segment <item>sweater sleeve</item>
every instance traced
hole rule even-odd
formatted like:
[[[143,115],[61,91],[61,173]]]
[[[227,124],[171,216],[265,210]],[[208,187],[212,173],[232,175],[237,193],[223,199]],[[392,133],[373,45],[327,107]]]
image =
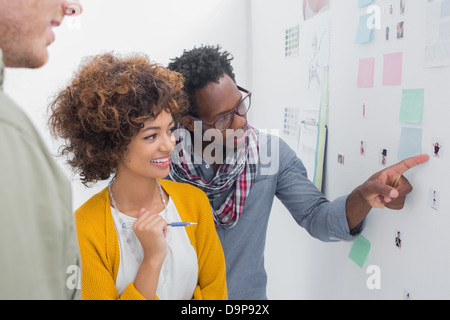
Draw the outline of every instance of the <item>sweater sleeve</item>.
[[[339,240],[343,240],[352,241],[363,229],[365,224],[365,220],[354,230],[349,230],[346,214],[346,209],[347,195],[341,197],[332,202],[327,199],[307,177],[307,173],[303,164],[292,149],[281,139],[279,139],[279,154],[284,156],[280,158],[280,169],[278,174],[276,195],[284,204],[298,224],[305,228],[313,237],[325,242],[333,242]]]
[[[120,297],[115,285],[115,261],[118,248],[118,242],[108,241],[107,233],[115,232],[115,229],[111,230],[111,226],[103,221],[100,217],[104,216],[104,210],[95,201],[87,203],[75,213],[77,231],[81,257],[82,283],[81,295],[83,300],[146,300],[136,289],[131,282]]]

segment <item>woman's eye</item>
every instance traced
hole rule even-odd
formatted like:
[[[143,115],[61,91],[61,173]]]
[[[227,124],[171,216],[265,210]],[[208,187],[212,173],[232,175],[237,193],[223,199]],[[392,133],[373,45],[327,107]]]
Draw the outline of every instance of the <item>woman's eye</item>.
[[[170,131],[167,131],[171,134],[177,129],[174,127],[168,130]]]
[[[146,140],[154,140],[156,138],[156,134],[154,134],[145,138],[143,139]]]

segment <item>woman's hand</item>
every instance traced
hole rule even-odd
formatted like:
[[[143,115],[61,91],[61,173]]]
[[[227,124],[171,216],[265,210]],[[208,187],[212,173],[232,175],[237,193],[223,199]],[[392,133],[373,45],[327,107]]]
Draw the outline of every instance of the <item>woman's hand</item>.
[[[151,213],[147,210],[143,208],[139,213],[137,221],[133,225],[133,229],[143,248],[144,252],[144,261],[162,264],[167,254],[167,248],[165,239],[167,234],[167,223],[162,217],[155,213]]]
[[[133,225],[133,229],[144,250],[144,257],[134,282],[135,287],[142,296],[149,300],[155,299],[161,268],[167,253],[167,247],[165,238],[167,234],[167,223],[162,217],[155,213],[151,213],[144,208],[139,212],[137,221]]]

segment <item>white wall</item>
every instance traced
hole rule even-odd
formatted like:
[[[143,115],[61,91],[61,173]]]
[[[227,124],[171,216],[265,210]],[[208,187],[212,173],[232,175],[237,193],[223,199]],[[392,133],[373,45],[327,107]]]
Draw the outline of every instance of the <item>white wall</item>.
[[[297,225],[279,201],[274,202],[269,228],[266,249],[266,266],[269,274],[268,293],[270,299],[403,299],[404,291],[410,291],[412,299],[448,299],[450,295],[450,240],[447,230],[450,225],[448,193],[449,156],[442,159],[433,159],[428,163],[405,174],[414,187],[403,211],[373,210],[367,220],[367,226],[363,234],[371,243],[372,247],[367,263],[361,269],[348,258],[352,243],[325,244],[313,239]],[[450,68],[425,69],[424,62],[426,0],[409,1],[406,19],[405,39],[384,42],[382,30],[376,30],[373,44],[354,45],[360,15],[365,14],[365,9],[357,9],[357,1],[331,0],[330,14],[331,22],[331,47],[329,97],[329,136],[325,195],[331,200],[350,192],[374,173],[384,168],[379,163],[378,149],[387,147],[391,152],[390,165],[396,162],[401,126],[409,126],[399,123],[401,95],[402,89],[425,88],[425,112],[422,124],[410,126],[423,129],[423,153],[430,153],[431,137],[436,136],[450,140],[448,129],[448,112]],[[284,107],[303,109],[305,97],[299,95],[304,84],[300,74],[307,62],[302,47],[299,57],[286,59],[283,50],[284,30],[300,23],[300,45],[308,45],[301,41],[312,24],[302,21],[301,0],[252,0],[253,87],[255,106],[253,123],[257,128],[282,129]],[[402,86],[386,87],[381,86],[383,54],[404,51]],[[356,84],[359,58],[376,57],[374,89],[357,89]],[[369,265],[378,265],[381,271],[381,290],[368,290],[366,283],[370,275],[365,272]],[[441,190],[441,207],[437,213],[427,205],[429,187]],[[401,251],[394,246],[395,229],[400,229],[404,234],[404,246]],[[369,117],[363,121],[361,115],[362,101],[370,104]],[[366,139],[369,148],[364,158],[359,153],[359,142]],[[345,166],[337,164],[337,154],[345,155]],[[375,0],[375,4],[384,5],[388,0]]]
[[[253,66],[252,70],[253,112],[253,124],[256,128],[270,130],[281,130],[283,126],[283,111],[285,107],[294,108],[300,108],[301,97],[299,88],[301,83],[301,76],[300,72],[302,65],[300,57],[293,57],[285,58],[284,39],[285,30],[301,23],[301,1],[295,0],[280,0],[275,2],[268,0],[251,0],[252,24],[252,58]],[[271,215],[266,243],[265,262],[268,275],[268,299],[306,299],[311,298],[309,287],[314,284],[309,281],[313,271],[307,261],[313,254],[310,249],[312,245],[316,245],[306,231],[299,227],[279,200],[275,199]]]
[[[195,46],[219,44],[235,56],[234,65],[238,82],[245,87],[249,86],[249,45],[247,37],[249,22],[247,18],[248,1],[236,0],[126,0],[83,0],[84,13],[78,18],[67,18],[60,27],[56,29],[56,42],[49,47],[50,61],[39,70],[14,70],[9,68],[6,72],[5,91],[24,108],[48,142],[50,148],[55,152],[58,146],[50,139],[46,125],[48,117],[47,108],[51,98],[59,88],[63,88],[77,69],[83,57],[113,51],[120,53],[142,52],[148,55],[153,60],[164,65],[168,64],[171,58],[181,55],[184,49],[191,49]],[[96,187],[87,189],[80,183],[78,177],[73,177],[70,168],[64,168],[73,181],[73,201],[75,209],[106,185],[100,182]]]

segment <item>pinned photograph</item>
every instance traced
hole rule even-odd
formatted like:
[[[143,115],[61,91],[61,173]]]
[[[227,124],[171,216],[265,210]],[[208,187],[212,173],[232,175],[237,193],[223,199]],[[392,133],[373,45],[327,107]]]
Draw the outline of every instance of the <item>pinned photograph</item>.
[[[432,147],[431,153],[434,158],[438,158],[442,159],[444,154],[444,149],[443,147],[444,143],[442,138],[434,137],[433,136],[431,145]]]
[[[366,153],[366,141],[361,141],[360,148],[360,153],[363,157]]]
[[[400,15],[404,15],[406,14],[407,6],[407,0],[398,0],[399,2],[399,11]]]
[[[397,39],[399,39],[399,40],[404,38],[404,21],[402,21],[397,24]]]
[[[430,189],[429,192],[429,197],[428,204],[430,208],[436,211],[438,211],[440,206],[440,192],[434,189]]]
[[[386,164],[387,166],[387,161],[388,153],[387,149],[381,149],[380,154],[380,164],[385,166]]]
[[[364,102],[362,105],[361,111],[362,117],[362,118],[366,119],[364,118],[367,118],[367,111],[368,113],[367,103]]]
[[[395,239],[394,241],[395,245],[398,249],[402,249],[403,245],[403,234],[400,230],[396,230],[395,233]]]
[[[403,300],[412,300],[412,296],[410,291],[405,289],[404,288],[403,295]]]
[[[387,17],[394,15],[394,4],[392,0],[390,0],[383,8],[384,16]]]

